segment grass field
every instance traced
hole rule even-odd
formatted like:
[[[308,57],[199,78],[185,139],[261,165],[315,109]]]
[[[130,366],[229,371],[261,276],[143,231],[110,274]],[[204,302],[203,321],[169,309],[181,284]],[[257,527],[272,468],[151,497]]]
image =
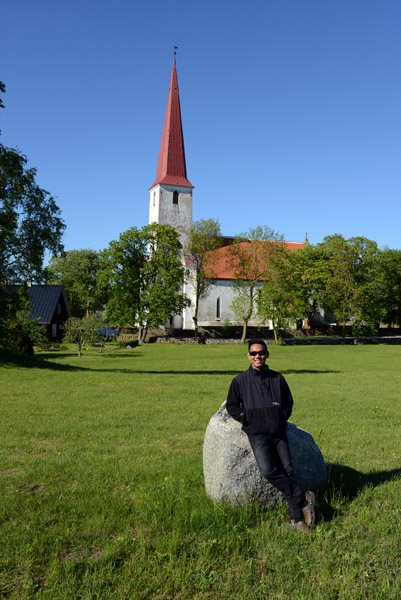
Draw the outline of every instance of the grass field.
[[[205,495],[202,470],[202,440],[210,417],[225,399],[231,378],[248,366],[245,348],[238,345],[204,346],[151,344],[130,350],[86,351],[79,360],[73,348],[22,359],[0,355],[0,467],[1,471],[0,530],[0,597],[14,599],[231,599],[401,599],[401,465],[400,346],[336,346],[272,347],[268,366],[285,374],[294,395],[295,407],[291,420],[313,435],[325,458],[329,473],[329,485],[317,498],[318,523],[310,537],[289,530],[285,506],[266,512],[253,505],[242,509],[213,504]]]

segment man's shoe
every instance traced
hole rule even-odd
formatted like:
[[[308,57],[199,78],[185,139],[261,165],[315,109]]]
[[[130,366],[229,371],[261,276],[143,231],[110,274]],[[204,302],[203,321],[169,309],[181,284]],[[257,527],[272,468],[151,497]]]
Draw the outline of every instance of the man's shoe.
[[[306,521],[301,521],[295,522],[295,520],[291,520],[291,524],[293,528],[294,529],[299,532],[309,534],[309,528],[305,522]]]
[[[315,513],[314,508],[315,498],[315,494],[311,491],[306,491],[305,497],[308,503],[302,510],[306,524],[310,527],[314,525],[315,521]]]

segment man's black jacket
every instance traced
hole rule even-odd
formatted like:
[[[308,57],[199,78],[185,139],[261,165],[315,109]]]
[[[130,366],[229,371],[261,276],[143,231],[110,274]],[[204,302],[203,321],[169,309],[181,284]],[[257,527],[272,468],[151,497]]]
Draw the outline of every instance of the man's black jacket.
[[[248,434],[259,434],[264,433],[279,438],[285,438],[286,423],[292,412],[293,402],[292,396],[287,383],[281,374],[270,369],[266,365],[262,373],[255,369],[251,365],[248,370],[241,373],[234,378],[229,389],[226,406],[227,411],[233,418],[242,423],[242,429]]]

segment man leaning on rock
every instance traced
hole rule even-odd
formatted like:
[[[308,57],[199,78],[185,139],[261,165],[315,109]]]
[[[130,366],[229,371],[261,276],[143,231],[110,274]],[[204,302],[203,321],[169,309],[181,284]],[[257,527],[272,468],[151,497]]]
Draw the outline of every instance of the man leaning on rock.
[[[300,532],[308,533],[315,520],[314,504],[315,496],[312,491],[303,492],[294,478],[286,431],[286,425],[292,411],[293,399],[287,383],[282,375],[270,369],[265,363],[269,355],[264,339],[251,339],[248,345],[248,358],[251,363],[249,369],[234,377],[229,389],[226,406],[227,411],[231,416],[242,424],[242,429],[247,435],[261,474],[273,486],[282,493],[287,503],[287,507],[292,526]]]

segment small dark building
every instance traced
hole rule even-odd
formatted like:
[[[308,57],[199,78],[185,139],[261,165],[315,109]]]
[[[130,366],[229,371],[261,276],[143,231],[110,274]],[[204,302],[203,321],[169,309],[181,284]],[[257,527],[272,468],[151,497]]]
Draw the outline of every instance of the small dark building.
[[[65,322],[71,316],[66,296],[62,285],[30,285],[28,282],[27,293],[31,312],[30,319],[38,319],[39,324],[46,326],[46,330],[47,336],[50,341],[61,341],[63,334],[62,326]]]

